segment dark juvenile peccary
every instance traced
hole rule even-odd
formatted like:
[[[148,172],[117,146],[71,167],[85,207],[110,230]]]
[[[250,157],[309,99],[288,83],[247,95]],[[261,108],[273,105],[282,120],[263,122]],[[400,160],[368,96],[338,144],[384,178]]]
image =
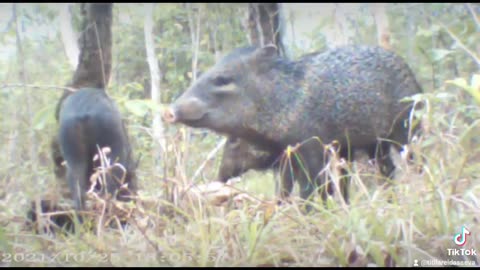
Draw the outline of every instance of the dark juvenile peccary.
[[[282,163],[282,153],[273,153],[259,148],[243,139],[235,137],[228,137],[223,150],[221,162],[218,175],[218,180],[225,183],[230,179],[241,175],[250,170],[255,170],[264,171],[269,169],[273,170],[276,176],[282,168],[286,170],[286,164]],[[276,191],[283,199],[289,196],[293,187],[293,181],[289,173],[279,181],[275,180]]]
[[[295,177],[300,186],[300,196],[306,200],[316,188],[326,183],[326,174],[321,172],[325,164],[324,145],[336,140],[342,149],[353,149],[366,148],[381,142],[376,156],[382,172],[385,176],[389,176],[395,167],[389,155],[389,147],[384,147],[386,140],[398,148],[409,142],[409,116],[414,104],[410,102],[399,102],[402,98],[423,92],[411,70],[402,58],[394,53],[379,47],[359,46],[348,46],[340,47],[316,54],[311,54],[296,61],[291,61],[277,57],[274,46],[268,45],[261,48],[243,48],[233,51],[204,74],[164,112],[164,119],[169,122],[177,122],[198,128],[207,128],[219,133],[242,138],[261,149],[275,153],[279,153],[289,145],[294,146],[299,158],[294,160],[292,164],[298,172]],[[326,191],[322,188],[322,198],[326,199]],[[414,134],[419,125],[411,129]]]
[[[278,166],[281,153],[272,153],[258,148],[244,140],[237,137],[228,137],[224,147],[218,175],[218,179],[222,182],[226,182],[230,179],[241,175],[251,169],[261,171],[276,167]]]
[[[280,169],[281,159],[281,153],[273,153],[259,148],[249,143],[245,140],[235,137],[228,137],[223,150],[221,162],[218,174],[218,180],[224,183],[230,179],[241,175],[251,169],[254,170],[265,171],[263,170],[273,169],[276,175]],[[282,198],[287,197],[293,187],[292,178],[286,177],[279,182],[275,179],[276,192],[280,194]]]
[[[90,178],[95,168],[101,164],[98,158],[94,163],[93,158],[98,152],[97,146],[101,149],[108,146],[111,151],[107,156],[110,160],[111,165],[119,162],[126,170],[126,175],[119,166],[114,166],[106,176],[106,186],[103,190],[123,201],[127,201],[137,192],[137,186],[135,172],[135,165],[132,159],[132,152],[125,127],[122,121],[120,113],[114,102],[109,98],[103,89],[83,88],[71,94],[62,101],[59,113],[59,125],[58,142],[61,152],[61,157],[65,158],[67,169],[67,182],[77,210],[84,210],[86,192],[90,187]],[[120,188],[126,182],[128,189]],[[97,190],[101,187],[97,184]]]
[[[234,137],[228,137],[223,150],[218,176],[218,180],[225,183],[230,179],[241,175],[250,170],[264,171],[269,169],[273,170],[275,175],[282,171],[288,170],[288,164],[282,163],[282,154],[274,153],[262,150],[242,139]],[[277,179],[275,180],[276,192],[282,198],[288,197],[293,189],[292,177],[285,177],[278,183]],[[341,174],[346,178],[341,180],[340,187],[344,200],[348,203],[349,201],[348,186],[350,179],[345,177],[349,173],[345,170],[341,168]],[[377,145],[375,144],[362,149],[366,151],[370,159],[374,159],[376,155]],[[345,150],[340,152],[338,157],[351,161],[354,155]],[[331,196],[333,192],[333,188],[329,188],[327,191]],[[385,147],[390,147],[386,143]]]

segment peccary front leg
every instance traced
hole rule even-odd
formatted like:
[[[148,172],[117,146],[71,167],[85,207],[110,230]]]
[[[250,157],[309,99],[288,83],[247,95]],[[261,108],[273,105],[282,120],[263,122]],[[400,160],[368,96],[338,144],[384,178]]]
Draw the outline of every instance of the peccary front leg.
[[[285,199],[289,197],[293,189],[293,185],[295,178],[294,174],[286,174],[279,180],[281,180],[279,190],[280,188],[280,197],[283,199]]]
[[[390,143],[386,141],[382,141],[377,145],[377,149],[375,157],[377,164],[382,175],[387,178],[391,178],[393,175],[393,171],[395,170],[395,166],[390,156]]]
[[[407,125],[400,121],[395,124],[394,129],[390,137],[391,140],[395,142],[395,143],[390,144],[399,152],[405,151],[404,146],[410,143],[409,133],[413,137],[421,135],[421,124],[417,124],[411,131],[410,128],[410,124]],[[407,163],[411,165],[416,163],[414,161],[421,161],[421,163],[427,163],[423,156],[417,157],[413,152],[409,151],[406,153]],[[416,167],[419,173],[422,171],[422,168]],[[403,121],[408,121],[407,119]]]
[[[392,159],[390,155],[391,143],[389,142],[383,141],[378,143],[376,154],[376,158],[375,158],[380,171],[380,172],[384,178],[385,177],[387,182],[385,186],[384,184],[384,189],[388,189],[392,184],[393,173],[395,169],[395,166]],[[390,204],[393,200],[391,196],[390,195],[387,200]]]
[[[277,197],[277,204],[280,205],[288,198],[289,198],[293,189],[293,184],[295,180],[295,176],[291,174],[286,172],[281,172],[278,168],[274,170],[275,190],[275,194]]]
[[[279,167],[275,170],[275,174],[279,175],[278,180],[276,183],[276,194],[283,200],[289,197],[293,189],[293,186],[296,176],[298,176],[296,172],[296,162],[291,158],[282,158],[280,162]]]
[[[342,193],[343,198],[346,204],[349,204],[349,188],[351,180],[351,176],[347,175],[349,174],[348,171],[342,168],[341,170],[340,189]]]
[[[300,189],[300,196],[303,200],[310,201],[312,193],[320,187],[319,193],[320,192],[323,202],[326,203],[327,195],[328,191],[325,185],[326,181],[326,174],[324,173],[319,174],[324,166],[323,157],[323,152],[321,146],[320,148],[317,141],[315,144],[311,143],[306,143],[299,152],[296,157],[295,167],[297,172],[297,177]],[[308,203],[306,207],[307,212],[311,212],[311,207]]]

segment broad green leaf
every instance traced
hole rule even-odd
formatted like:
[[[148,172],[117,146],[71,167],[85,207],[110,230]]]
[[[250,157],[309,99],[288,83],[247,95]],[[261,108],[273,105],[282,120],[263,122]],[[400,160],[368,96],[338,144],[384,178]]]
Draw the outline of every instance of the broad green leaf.
[[[143,91],[144,89],[143,90],[143,85],[137,82],[133,82],[129,84],[128,83],[127,87],[137,90]]]
[[[453,97],[453,95],[449,93],[443,92],[439,92],[441,93],[437,93],[435,96],[435,98],[439,100],[444,99],[454,98]]]
[[[148,107],[143,100],[129,100],[124,103],[126,109],[137,116],[142,117],[146,114],[148,113],[149,109]]]
[[[452,84],[466,91],[474,98],[476,102],[480,105],[480,91],[471,86],[467,84],[467,81],[463,78],[458,78],[454,80],[447,80],[446,83],[448,84]],[[474,79],[472,77],[472,81],[475,80],[475,82],[476,84],[478,79]]]
[[[458,79],[451,80],[447,80],[446,83],[451,84],[452,84],[459,87],[464,89],[468,87],[469,87],[465,79],[463,78],[456,78]]]
[[[155,102],[152,100],[144,100],[145,104],[148,108],[154,112],[156,111],[158,112],[163,111],[161,110],[167,106],[165,105],[159,104]]]
[[[448,55],[452,53],[454,51],[442,49],[433,49],[432,52],[432,59],[434,62],[439,61],[443,59]]]
[[[471,83],[471,87],[474,89],[472,90],[480,91],[480,74],[474,74],[473,76],[472,74]]]
[[[166,105],[159,104],[153,101],[154,100],[142,99],[137,99],[135,100],[126,100],[124,103],[126,109],[136,115],[142,117],[150,111],[151,112],[161,112],[162,110]]]
[[[418,27],[420,28],[418,29],[416,35],[419,36],[431,37],[432,35],[432,31],[429,29],[423,29],[422,27]]]
[[[431,37],[433,34],[434,33],[439,31],[440,30],[440,26],[436,25],[432,25],[430,28],[424,29],[421,27],[419,27],[419,29],[416,34],[418,36]]]

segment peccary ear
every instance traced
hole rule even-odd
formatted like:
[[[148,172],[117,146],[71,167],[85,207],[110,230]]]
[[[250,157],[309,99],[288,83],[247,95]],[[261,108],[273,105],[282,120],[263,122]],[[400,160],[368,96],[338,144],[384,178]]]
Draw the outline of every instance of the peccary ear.
[[[256,50],[254,54],[259,59],[269,59],[278,56],[278,51],[277,47],[273,44],[269,44],[264,46],[263,47]]]
[[[253,54],[253,58],[254,64],[256,71],[261,73],[267,71],[271,68],[271,64],[278,56],[277,48],[276,46],[272,44],[268,44],[256,50]]]

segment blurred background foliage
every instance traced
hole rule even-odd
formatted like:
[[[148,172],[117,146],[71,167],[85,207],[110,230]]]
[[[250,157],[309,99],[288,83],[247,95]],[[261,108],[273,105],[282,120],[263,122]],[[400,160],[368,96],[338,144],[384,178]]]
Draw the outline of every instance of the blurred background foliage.
[[[55,183],[49,149],[50,139],[57,127],[52,113],[62,92],[57,87],[65,86],[72,77],[73,70],[68,62],[59,28],[61,24],[58,6],[53,4],[16,4],[0,3],[0,152],[0,216],[22,215],[32,196],[46,190]],[[465,159],[470,165],[480,161],[479,135],[480,77],[480,5],[455,3],[406,3],[386,5],[392,49],[406,59],[425,91],[424,99],[430,102],[425,111],[426,134],[432,135],[424,141],[424,147],[431,150],[431,171],[440,170],[442,177],[478,179],[480,170],[474,166],[462,166],[466,170],[455,171],[452,167],[461,167],[462,162],[455,159],[459,152],[466,153]],[[160,174],[152,169],[152,151],[159,151],[152,139],[152,115],[163,106],[150,103],[150,74],[146,58],[144,28],[144,8],[142,4],[114,4],[113,19],[113,33],[112,72],[108,92],[118,103],[126,120],[136,155],[142,157],[138,173],[142,190],[147,193],[156,194],[162,193],[162,180],[169,178],[189,179],[222,137],[206,130],[190,129],[183,126],[165,126],[167,149],[162,159],[163,170]],[[161,74],[161,104],[167,104],[174,100],[204,71],[220,57],[237,47],[250,45],[245,24],[247,4],[208,4],[162,3],[154,6],[154,26],[155,50]],[[286,41],[294,59],[309,52],[326,50],[329,46],[326,32],[334,23],[333,11],[327,9],[327,4],[292,4],[284,4]],[[345,11],[349,32],[349,43],[377,45],[377,23],[372,15],[372,4],[349,4]],[[273,196],[273,177],[256,172],[249,172],[250,180],[242,184],[268,196]],[[215,180],[220,155],[203,169],[199,181]],[[79,5],[70,5],[73,29],[79,34],[81,19]],[[0,248],[3,235],[3,228],[0,232]],[[452,147],[438,145],[439,141]],[[13,201],[18,207],[9,207]]]

